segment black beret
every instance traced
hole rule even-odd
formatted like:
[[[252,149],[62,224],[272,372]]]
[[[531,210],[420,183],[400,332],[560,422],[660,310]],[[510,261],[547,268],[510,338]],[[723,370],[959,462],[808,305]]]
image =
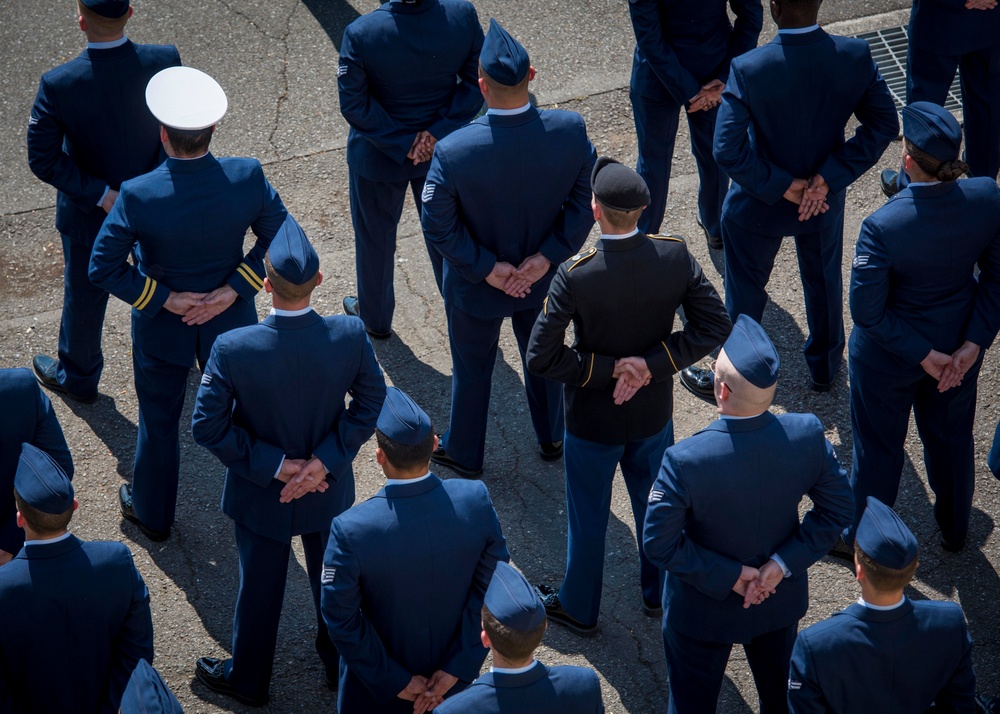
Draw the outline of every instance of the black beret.
[[[649,205],[650,195],[646,183],[636,172],[610,157],[603,156],[597,159],[592,173],[591,182],[592,191],[601,204],[612,209],[622,211],[631,211]]]

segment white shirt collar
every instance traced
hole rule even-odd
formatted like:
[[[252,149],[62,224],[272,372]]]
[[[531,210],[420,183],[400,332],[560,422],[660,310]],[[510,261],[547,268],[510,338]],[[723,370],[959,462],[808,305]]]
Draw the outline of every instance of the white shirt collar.
[[[935,180],[931,181],[923,182],[910,181],[907,185],[908,187],[913,186],[931,186],[936,185],[942,182],[939,180]]]
[[[420,477],[409,479],[386,479],[386,485],[401,485],[410,484],[422,481],[430,477],[430,472],[429,472]]]
[[[196,160],[202,158],[210,152],[207,151],[202,154],[197,156],[191,157],[181,157],[177,156],[169,157],[170,158],[177,161],[191,161]]]
[[[88,49],[109,49],[118,47],[128,42],[128,38],[123,35],[123,37],[116,40],[105,42],[88,42],[87,45]]]
[[[298,310],[285,310],[272,307],[269,314],[284,317],[295,317],[307,314],[313,310],[312,306],[308,306]]]
[[[64,540],[70,537],[71,533],[67,531],[67,532],[59,536],[53,538],[47,539],[26,540],[23,545],[43,545],[56,543]]]
[[[527,672],[534,668],[538,664],[537,660],[532,659],[531,664],[518,668],[503,668],[491,667],[491,672],[505,674],[519,674]]]
[[[797,28],[779,29],[777,34],[797,35],[812,32],[820,28],[819,24],[814,24],[810,26],[802,28]]]
[[[880,606],[869,603],[864,600],[863,597],[859,597],[858,604],[870,609],[877,611],[890,611],[896,609],[904,604],[906,600],[905,595],[902,595],[900,601],[892,605],[884,606]]]
[[[719,415],[721,419],[730,420],[743,420],[757,418],[767,411],[754,415],[748,416],[742,416],[723,414]]]
[[[639,233],[638,228],[634,228],[631,232],[623,234],[601,234],[601,240],[615,240],[624,239],[635,235]]]
[[[513,109],[509,109],[489,108],[486,115],[503,116],[508,116],[522,113],[530,109],[531,105],[530,102],[519,108]]]

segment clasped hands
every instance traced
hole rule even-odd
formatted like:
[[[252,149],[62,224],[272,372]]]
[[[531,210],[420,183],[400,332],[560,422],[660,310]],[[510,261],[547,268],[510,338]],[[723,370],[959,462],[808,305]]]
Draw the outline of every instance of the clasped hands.
[[[965,9],[992,10],[997,7],[997,0],[967,0],[965,4]]]
[[[227,284],[208,293],[182,292],[171,291],[163,307],[172,313],[182,316],[182,322],[188,325],[199,325],[204,324],[230,307],[235,301],[238,296],[235,290]]]
[[[284,459],[277,477],[281,481],[287,485],[282,489],[279,500],[280,503],[288,503],[309,493],[318,492],[323,494],[329,487],[329,483],[326,479],[327,472],[323,463],[314,456],[309,459]]]
[[[829,186],[820,174],[816,174],[808,179],[795,178],[783,196],[787,200],[799,206],[799,221],[805,221],[817,215],[827,212],[829,207],[826,201],[829,191]]]
[[[689,100],[688,113],[694,113],[698,111],[708,111],[714,108],[720,104],[722,93],[725,88],[725,84],[720,80],[716,79],[702,86],[701,91]]]
[[[429,679],[419,675],[413,675],[409,683],[396,697],[414,703],[413,710],[414,714],[423,714],[437,706],[443,701],[445,695],[458,681],[456,677],[438,669]]]
[[[973,342],[967,341],[951,355],[946,354],[932,349],[920,364],[929,375],[938,380],[938,391],[942,393],[959,385],[967,372],[975,363],[978,358],[981,347]]]
[[[776,592],[777,586],[784,577],[784,573],[779,565],[772,558],[758,569],[743,565],[740,575],[731,590],[744,597],[743,607],[747,609],[753,605],[759,605],[768,597]]]
[[[415,138],[410,150],[407,154],[407,158],[411,160],[416,165],[423,162],[428,161],[432,158],[434,147],[437,141],[428,131],[425,130],[418,133]]]
[[[550,261],[541,254],[537,253],[523,260],[517,268],[513,264],[501,261],[497,261],[490,273],[486,278],[488,284],[510,296],[518,298],[523,298],[531,292],[530,286],[546,275],[551,265]]]
[[[638,390],[650,383],[652,376],[644,357],[635,356],[616,359],[614,371],[612,376],[617,379],[613,395],[615,405],[620,405],[630,400]]]

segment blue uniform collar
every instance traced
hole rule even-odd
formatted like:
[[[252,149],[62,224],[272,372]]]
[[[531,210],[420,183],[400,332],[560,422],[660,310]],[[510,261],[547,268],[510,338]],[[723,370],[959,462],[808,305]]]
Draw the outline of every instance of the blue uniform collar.
[[[531,105],[528,109],[514,114],[492,114],[488,113],[474,121],[488,126],[505,127],[515,127],[523,125],[535,119],[539,116],[539,110]]]
[[[757,416],[744,419],[719,419],[706,426],[702,431],[717,431],[733,433],[753,431],[765,427],[777,418],[769,412],[765,412]]]
[[[385,485],[376,495],[376,497],[387,498],[406,498],[421,495],[430,491],[440,486],[443,482],[435,475],[431,472],[426,478],[420,479],[403,484],[395,485]]]
[[[947,182],[921,183],[912,183],[908,185],[892,198],[903,197],[910,195],[914,198],[927,198],[945,195],[958,188],[958,181],[949,181]]]
[[[200,157],[192,159],[187,159],[168,157],[162,165],[171,173],[180,172],[196,172],[201,171],[217,161],[210,151]]]
[[[100,50],[112,49],[123,45],[129,42],[128,37],[123,35],[123,37],[116,40],[105,42],[87,42],[87,49]]]
[[[272,307],[269,314],[279,317],[297,317],[305,315],[313,311],[312,306],[308,306],[299,310],[285,310]]]
[[[415,14],[423,12],[432,7],[438,4],[437,0],[421,0],[416,3],[407,3],[402,0],[391,0],[383,6],[389,11],[394,13]]]
[[[536,661],[527,671],[519,672],[492,671],[484,675],[478,681],[489,684],[491,679],[493,686],[501,688],[509,688],[527,686],[548,676],[549,672],[548,668],[540,662]]]
[[[511,116],[523,113],[524,112],[531,108],[530,101],[521,107],[512,109],[490,108],[487,110],[486,114],[492,116]]]
[[[278,328],[291,329],[305,327],[313,324],[317,321],[323,319],[320,315],[310,308],[306,313],[294,315],[284,315],[272,312],[263,320],[260,324]]]
[[[68,538],[62,539],[55,539],[44,543],[25,545],[17,556],[17,558],[26,559],[44,559],[60,557],[82,546],[82,541],[71,533]]]
[[[775,36],[773,42],[781,45],[796,46],[811,44],[818,41],[827,36],[824,30],[817,26],[810,28],[799,28],[805,32],[791,30],[781,31]]]
[[[821,28],[818,24],[814,24],[807,27],[798,28],[778,29],[778,35],[796,35],[807,34]]]
[[[878,610],[867,607],[858,603],[854,603],[844,610],[834,616],[850,616],[863,621],[876,622],[890,622],[898,620],[911,614],[914,609],[913,603],[908,598],[904,598],[904,602],[899,606],[889,610]]]

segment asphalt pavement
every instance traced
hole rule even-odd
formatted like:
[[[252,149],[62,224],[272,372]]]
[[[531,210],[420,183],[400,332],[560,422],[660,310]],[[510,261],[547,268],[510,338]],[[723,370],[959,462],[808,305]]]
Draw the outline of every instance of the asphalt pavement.
[[[354,258],[344,150],[348,128],[337,108],[337,50],[345,25],[377,4],[359,0],[163,0],[138,2],[127,32],[135,41],[177,44],[184,63],[213,74],[227,91],[231,106],[211,146],[217,156],[249,155],[261,159],[270,180],[318,248],[325,278],[313,302],[322,314],[338,314],[342,297],[355,291]],[[194,661],[201,655],[228,657],[238,572],[231,521],[219,511],[223,470],[217,459],[193,443],[186,425],[199,379],[191,372],[182,432],[179,506],[173,538],[153,544],[119,517],[116,496],[120,484],[130,479],[138,413],[131,374],[129,308],[112,297],[104,331],[105,368],[99,401],[89,407],[53,398],[77,466],[75,484],[81,505],[71,529],[82,538],[119,540],[128,544],[149,587],[156,635],[156,665],[189,712],[243,711],[242,707],[194,682]],[[61,306],[62,249],[54,224],[55,192],[28,171],[23,139],[39,75],[78,54],[86,40],[75,24],[75,3],[64,0],[8,3],[0,33],[8,68],[0,82],[0,239],[5,247],[0,285],[0,367],[28,366],[34,353],[54,354]],[[636,143],[628,94],[633,39],[624,0],[481,0],[476,3],[483,25],[494,15],[526,46],[539,73],[531,88],[539,105],[578,111],[584,116],[598,151],[635,165]],[[912,428],[898,508],[921,542],[921,563],[910,596],[958,601],[969,619],[980,691],[1000,692],[1000,624],[995,616],[1000,550],[991,535],[1000,505],[1000,487],[985,465],[999,411],[997,357],[987,352],[980,382],[977,427],[977,485],[969,547],[957,556],[940,550],[919,442]],[[513,334],[505,328],[494,377],[484,480],[492,492],[515,564],[533,581],[560,582],[565,560],[565,497],[561,462],[545,464],[536,455]],[[599,638],[584,640],[553,624],[538,655],[543,661],[591,666],[600,674],[608,712],[665,712],[668,688],[658,622],[641,615],[634,528],[624,485],[614,487]],[[374,345],[388,380],[407,391],[428,411],[439,430],[448,425],[451,365],[442,302],[435,288],[414,208],[408,201],[400,227],[396,271],[397,307],[393,338]],[[822,420],[846,468],[851,454],[846,369],[830,394],[811,393],[801,350],[807,329],[793,245],[787,241],[776,262],[764,325],[778,346],[783,366],[774,411],[814,411]],[[273,712],[331,711],[335,704],[313,650],[316,626],[300,550],[290,572],[268,709]],[[721,292],[721,254],[710,255],[695,221],[697,176],[684,127],[677,141],[666,230],[689,237],[691,250]],[[831,31],[849,34],[905,24],[909,2],[842,0],[825,4],[820,18]],[[826,617],[857,599],[858,589],[849,569],[824,558],[811,569],[811,604],[803,626]],[[845,282],[860,221],[883,203],[876,172],[898,165],[899,144],[894,142],[877,166],[848,190],[844,255]],[[757,699],[743,652],[734,650],[719,704],[719,712],[757,712]],[[675,431],[680,439],[714,419],[714,409],[675,386]],[[382,484],[371,440],[355,460],[358,499],[370,497]],[[765,17],[764,42],[775,34],[773,24]],[[257,308],[264,315],[270,305],[262,293]],[[946,259],[948,237],[942,234],[942,259]]]

